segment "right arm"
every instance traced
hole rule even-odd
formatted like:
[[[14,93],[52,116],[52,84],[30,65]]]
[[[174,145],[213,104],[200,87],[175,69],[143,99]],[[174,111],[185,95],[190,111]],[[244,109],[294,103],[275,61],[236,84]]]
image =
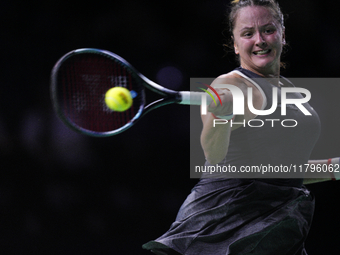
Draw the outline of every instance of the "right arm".
[[[217,105],[213,102],[209,105],[207,115],[202,115],[203,129],[201,135],[201,144],[207,161],[211,164],[216,164],[222,161],[227,154],[229,145],[231,132],[241,126],[239,125],[233,125],[232,128],[229,120],[227,124],[216,124],[214,127],[214,122],[215,116],[225,116],[233,113],[233,98],[231,92],[227,89],[215,89],[221,98],[222,106],[216,98]],[[245,114],[235,116],[235,122],[243,122],[244,118],[247,121],[256,117],[250,112],[246,103],[247,99],[246,95],[247,87],[252,85],[247,85],[242,78],[227,74],[219,77],[211,84],[212,88],[216,84],[233,84],[242,90],[245,98]],[[256,88],[253,94],[254,107],[258,109],[262,104],[262,96]]]
[[[231,131],[231,126],[229,121],[227,124],[221,124],[213,126],[214,120],[215,118],[211,112],[208,112],[207,115],[202,115],[203,129],[201,135],[201,142],[204,153],[207,160],[210,164],[216,164],[223,160],[226,155],[228,151],[230,137]]]

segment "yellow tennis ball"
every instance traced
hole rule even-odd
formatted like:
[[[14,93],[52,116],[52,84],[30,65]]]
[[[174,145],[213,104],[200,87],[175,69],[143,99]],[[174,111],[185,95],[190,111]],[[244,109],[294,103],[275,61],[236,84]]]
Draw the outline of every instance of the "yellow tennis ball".
[[[129,90],[123,87],[115,87],[108,90],[105,95],[105,102],[108,108],[114,111],[122,112],[125,111],[130,108],[133,102],[133,100]]]

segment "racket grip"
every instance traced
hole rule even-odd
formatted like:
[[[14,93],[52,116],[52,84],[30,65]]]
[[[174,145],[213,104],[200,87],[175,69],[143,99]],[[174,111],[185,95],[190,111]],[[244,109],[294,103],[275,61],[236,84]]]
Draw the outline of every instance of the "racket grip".
[[[213,100],[207,93],[201,92],[183,91],[179,92],[179,93],[181,96],[181,100],[179,103],[179,104],[192,105],[202,105],[205,99],[208,106]]]

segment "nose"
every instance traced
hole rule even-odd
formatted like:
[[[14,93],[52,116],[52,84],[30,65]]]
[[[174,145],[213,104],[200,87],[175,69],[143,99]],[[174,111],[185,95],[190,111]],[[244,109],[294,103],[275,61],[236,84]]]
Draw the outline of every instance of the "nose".
[[[255,42],[256,46],[260,47],[264,47],[266,46],[266,42],[263,36],[260,32],[257,32],[256,35]]]

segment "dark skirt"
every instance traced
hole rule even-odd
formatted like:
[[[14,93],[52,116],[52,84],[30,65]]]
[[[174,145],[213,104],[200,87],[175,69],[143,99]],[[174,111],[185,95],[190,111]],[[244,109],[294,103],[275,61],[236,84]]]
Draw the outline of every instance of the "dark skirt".
[[[258,255],[295,255],[307,254],[304,249],[304,242],[309,231],[314,211],[314,198],[305,187],[291,187],[274,185],[258,180],[236,179],[202,179],[194,188],[181,207],[175,221],[167,232],[156,240],[144,244],[143,248],[149,250],[158,255],[174,254],[197,255],[243,255],[247,254]]]

